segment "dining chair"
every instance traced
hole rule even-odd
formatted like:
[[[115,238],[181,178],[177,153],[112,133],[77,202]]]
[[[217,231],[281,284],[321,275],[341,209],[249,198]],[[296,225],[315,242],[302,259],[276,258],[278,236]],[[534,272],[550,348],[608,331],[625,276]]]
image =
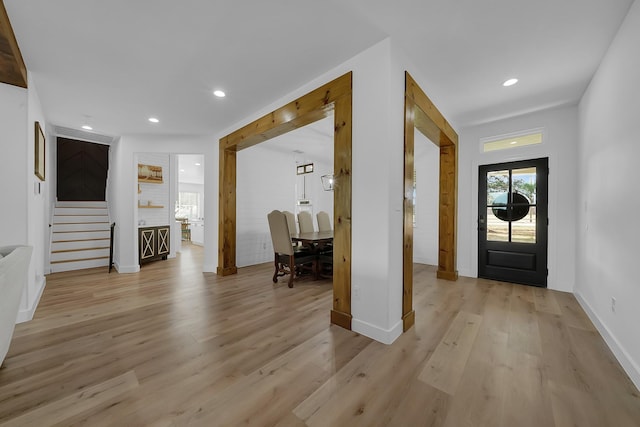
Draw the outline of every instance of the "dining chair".
[[[316,259],[316,255],[314,253],[300,249],[294,248],[291,240],[287,218],[285,213],[275,210],[268,214],[268,219],[274,252],[274,260],[275,270],[272,281],[277,284],[277,278],[289,274],[288,286],[292,289],[294,277],[297,277],[301,271],[305,270],[314,271]]]
[[[297,233],[297,229],[295,217],[293,213],[289,211],[282,211],[286,217],[289,231],[290,234],[295,234]]]
[[[298,222],[300,230],[300,233],[309,233],[314,231],[313,219],[311,213],[306,211],[302,211],[298,213]]]
[[[317,216],[318,231],[323,232],[332,230],[330,220],[330,218],[328,213],[324,211],[321,211],[317,213],[316,218]]]

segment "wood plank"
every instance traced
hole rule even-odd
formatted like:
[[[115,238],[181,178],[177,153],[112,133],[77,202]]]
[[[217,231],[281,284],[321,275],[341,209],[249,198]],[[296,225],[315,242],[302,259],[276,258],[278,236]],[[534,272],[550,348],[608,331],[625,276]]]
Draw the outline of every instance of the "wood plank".
[[[3,426],[9,427],[14,426],[39,425],[45,420],[49,425],[53,425],[64,422],[68,418],[108,403],[115,399],[121,398],[125,393],[138,387],[138,381],[133,371],[129,371],[124,374],[83,390],[31,411],[4,423]]]
[[[555,292],[542,288],[536,288],[533,290],[534,298],[534,302],[536,310],[541,312],[545,312],[558,315],[562,315],[562,312],[555,297]]]
[[[481,316],[460,311],[442,340],[418,377],[422,381],[450,395],[454,395],[458,386],[482,320]]]

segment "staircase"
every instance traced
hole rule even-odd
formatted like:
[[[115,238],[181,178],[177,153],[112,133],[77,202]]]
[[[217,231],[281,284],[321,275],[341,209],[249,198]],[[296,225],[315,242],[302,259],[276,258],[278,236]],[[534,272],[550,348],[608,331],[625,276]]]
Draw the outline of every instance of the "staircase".
[[[110,227],[107,206],[107,202],[81,201],[56,202],[52,226],[51,263],[51,272],[58,272],[98,267],[109,266]]]

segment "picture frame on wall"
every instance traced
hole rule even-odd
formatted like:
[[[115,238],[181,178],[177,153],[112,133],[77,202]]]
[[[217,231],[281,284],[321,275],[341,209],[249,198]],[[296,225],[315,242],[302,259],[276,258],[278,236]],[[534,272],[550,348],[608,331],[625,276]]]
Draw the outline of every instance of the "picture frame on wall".
[[[45,156],[45,136],[43,130],[38,121],[35,121],[35,152],[34,173],[41,181],[45,181],[45,169],[46,165]]]

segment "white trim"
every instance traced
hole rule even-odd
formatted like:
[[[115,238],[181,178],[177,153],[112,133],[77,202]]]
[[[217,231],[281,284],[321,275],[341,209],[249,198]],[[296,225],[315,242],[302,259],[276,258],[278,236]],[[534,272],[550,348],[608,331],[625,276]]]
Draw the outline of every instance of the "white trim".
[[[595,312],[579,292],[575,292],[574,294],[577,300],[582,307],[605,341],[622,367],[636,387],[636,388],[640,389],[640,368],[636,362],[631,357],[605,324],[600,319]]]
[[[493,151],[484,152],[484,147],[485,143],[497,141],[504,139],[513,138],[539,133],[542,134],[540,143],[521,146],[516,146],[501,150],[496,150],[501,152],[506,151],[511,152],[511,150],[515,150],[531,146],[531,145],[538,146],[544,145],[547,138],[545,126],[536,128],[513,132],[503,134],[480,138],[479,143],[479,149],[481,154],[485,154],[495,152]]]
[[[41,276],[39,282],[37,285],[36,297],[34,300],[32,305],[26,309],[22,309],[18,312],[16,320],[16,324],[26,322],[32,320],[41,297],[46,285],[46,278]]]
[[[373,339],[384,344],[391,344],[403,333],[403,324],[402,320],[398,321],[391,329],[387,330],[378,327],[369,323],[355,319],[352,319],[352,331]]]
[[[209,265],[205,264],[204,266],[203,264],[203,272],[208,273],[216,273],[217,271],[217,266],[215,265]]]
[[[118,273],[124,273],[122,274],[129,273],[136,273],[140,271],[140,267],[139,265],[127,266],[120,266],[118,262],[114,260],[114,266]]]

